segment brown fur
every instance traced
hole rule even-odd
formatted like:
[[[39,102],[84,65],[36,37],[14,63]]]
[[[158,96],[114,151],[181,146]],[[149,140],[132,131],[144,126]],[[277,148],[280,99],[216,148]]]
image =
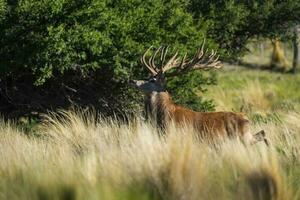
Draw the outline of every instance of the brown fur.
[[[196,112],[178,105],[174,104],[168,92],[153,92],[147,96],[145,101],[147,110],[146,109],[146,114],[156,121],[158,125],[164,127],[168,125],[168,123],[172,122],[176,125],[184,125],[182,124],[191,125],[198,133],[199,131],[199,136],[211,139],[221,138],[228,137],[237,137],[241,138],[244,142],[252,144],[257,142],[255,138],[250,134],[250,130],[249,121],[244,113],[224,112]]]

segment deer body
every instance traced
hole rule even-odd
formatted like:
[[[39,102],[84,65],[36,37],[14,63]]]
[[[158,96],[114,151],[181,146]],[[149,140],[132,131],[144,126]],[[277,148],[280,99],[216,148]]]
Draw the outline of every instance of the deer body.
[[[196,53],[193,59],[189,60],[186,59],[186,55],[181,59],[177,57],[177,53],[165,63],[165,58],[169,47],[160,47],[153,53],[148,62],[146,62],[146,55],[150,48],[145,52],[141,59],[142,64],[152,73],[152,77],[147,80],[132,80],[130,85],[144,92],[145,96],[145,103],[146,119],[150,120],[162,128],[167,128],[172,122],[177,126],[191,126],[194,130],[198,132],[200,137],[212,140],[220,138],[233,137],[238,137],[247,144],[253,144],[259,141],[264,141],[268,144],[263,130],[254,135],[250,134],[250,128],[249,121],[245,114],[232,112],[196,112],[184,107],[175,104],[166,89],[166,75],[172,76],[192,70],[201,69],[205,69],[220,68],[220,62],[214,51],[208,56],[205,55],[207,51],[203,51],[204,43],[201,48]],[[161,53],[160,60],[161,65],[159,68],[155,64],[155,58],[158,53]],[[171,73],[167,74],[165,72],[171,69],[175,69]]]
[[[198,132],[200,137],[207,138],[211,140],[230,137],[230,138],[239,137],[246,143],[250,144],[255,143],[255,138],[250,134],[250,130],[249,121],[244,113],[224,112],[197,112],[175,104],[172,100],[168,92],[153,92],[145,97],[146,118],[151,120],[160,127],[165,127],[172,123],[176,126],[191,126]]]

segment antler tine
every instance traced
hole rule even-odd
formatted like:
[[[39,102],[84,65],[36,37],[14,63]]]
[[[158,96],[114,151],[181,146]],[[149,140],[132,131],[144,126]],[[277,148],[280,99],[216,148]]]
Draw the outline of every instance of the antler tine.
[[[147,64],[146,60],[145,56],[146,58],[146,55],[148,52],[153,46],[150,46],[145,52],[141,58],[142,59],[140,59],[142,64],[147,67],[148,70],[154,75],[158,74],[157,73],[156,69],[152,68],[151,66]]]
[[[193,59],[189,61],[189,63],[185,66],[183,70],[186,71],[190,70],[191,69],[202,59],[205,54],[206,54],[207,50],[206,49],[204,53],[204,48],[205,40],[202,44],[201,48],[198,48]]]
[[[222,67],[220,64],[222,63],[218,60],[219,58],[219,54],[213,61],[212,63],[214,63],[214,68],[217,68],[218,69]]]
[[[209,58],[212,58],[216,56],[217,52],[217,51],[212,50],[212,52],[209,56]]]
[[[212,64],[214,60],[215,62],[215,58],[216,52],[213,51],[215,50],[212,50],[210,55],[208,56],[206,61],[201,64],[205,67],[204,65],[205,65],[209,66],[211,62]]]
[[[193,60],[196,61],[197,61],[203,58],[203,57],[207,52],[207,48],[204,52],[204,49],[205,39],[203,43],[202,42],[201,48],[198,49],[195,55]]]
[[[221,67],[221,62],[217,59],[219,59],[219,56],[215,56],[217,55],[217,51],[211,50],[211,54],[207,55],[208,49],[204,49],[205,44],[205,40],[204,40],[201,46],[201,48],[197,49],[197,50],[193,58],[190,60],[185,61],[186,54],[185,56],[184,56],[179,64],[177,63],[173,63],[177,66],[175,66],[178,69],[168,74],[168,76],[175,76],[179,74],[179,73],[183,73],[191,70],[202,69],[211,69],[215,68],[217,69]],[[175,67],[173,66],[172,67],[168,67],[165,71],[168,69]]]
[[[205,42],[206,42],[204,38],[204,40],[202,44],[200,49],[198,49],[198,59],[200,59],[206,52],[204,54],[204,50]]]
[[[205,62],[200,63],[198,62],[195,66],[194,64],[193,69],[206,69],[215,68],[219,68],[222,66],[218,64],[222,63],[219,60],[218,62],[219,56],[216,57],[217,51],[212,50],[211,54],[210,54]],[[199,61],[201,61],[200,59]]]
[[[149,59],[148,62],[149,66],[154,69],[156,70],[154,71],[158,71],[152,66],[152,61],[154,54],[152,54]]]
[[[162,48],[162,46],[160,46],[154,53],[150,58],[149,60],[150,66],[156,70],[157,72],[158,70],[158,68],[156,66],[154,60],[155,62],[155,58],[157,54]]]
[[[177,50],[173,57],[162,67],[162,72],[165,72],[170,69],[174,67],[176,67],[176,65],[178,62],[178,58],[176,58],[178,54],[178,50]]]
[[[178,68],[182,68],[183,64],[184,66],[186,55],[187,57],[187,53],[186,52],[182,59],[179,66],[178,67]]]
[[[168,51],[169,46],[167,46],[162,49],[161,60],[161,64],[163,67],[163,65],[165,61],[166,56]]]

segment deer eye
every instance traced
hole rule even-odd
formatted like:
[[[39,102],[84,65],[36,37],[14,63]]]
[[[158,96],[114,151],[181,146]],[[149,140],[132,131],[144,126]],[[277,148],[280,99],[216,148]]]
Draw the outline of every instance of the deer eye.
[[[156,82],[156,78],[154,77],[153,77],[149,79],[149,82],[153,83]]]

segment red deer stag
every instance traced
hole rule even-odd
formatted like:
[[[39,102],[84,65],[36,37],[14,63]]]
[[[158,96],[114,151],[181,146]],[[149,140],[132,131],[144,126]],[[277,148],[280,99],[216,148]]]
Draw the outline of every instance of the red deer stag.
[[[268,143],[265,137],[265,133],[263,130],[254,135],[250,133],[249,121],[244,113],[224,112],[196,112],[184,107],[174,104],[170,95],[166,90],[166,77],[175,76],[192,70],[217,69],[221,67],[221,64],[215,51],[212,50],[210,55],[206,55],[207,51],[204,51],[204,42],[201,48],[197,51],[191,60],[187,59],[185,54],[182,58],[178,57],[178,51],[166,62],[166,56],[168,51],[168,47],[160,47],[152,54],[147,63],[146,58],[147,53],[151,50],[151,47],[145,52],[141,58],[141,62],[152,74],[151,78],[147,80],[131,80],[129,84],[145,93],[145,104],[146,118],[151,119],[160,127],[166,127],[171,122],[178,126],[184,124],[190,125],[198,132],[200,137],[213,140],[217,138],[236,137],[240,138],[245,144],[253,144],[259,141],[264,141],[268,146]],[[155,62],[157,54],[160,54],[160,65],[156,66]],[[171,73],[165,73],[172,69]]]

